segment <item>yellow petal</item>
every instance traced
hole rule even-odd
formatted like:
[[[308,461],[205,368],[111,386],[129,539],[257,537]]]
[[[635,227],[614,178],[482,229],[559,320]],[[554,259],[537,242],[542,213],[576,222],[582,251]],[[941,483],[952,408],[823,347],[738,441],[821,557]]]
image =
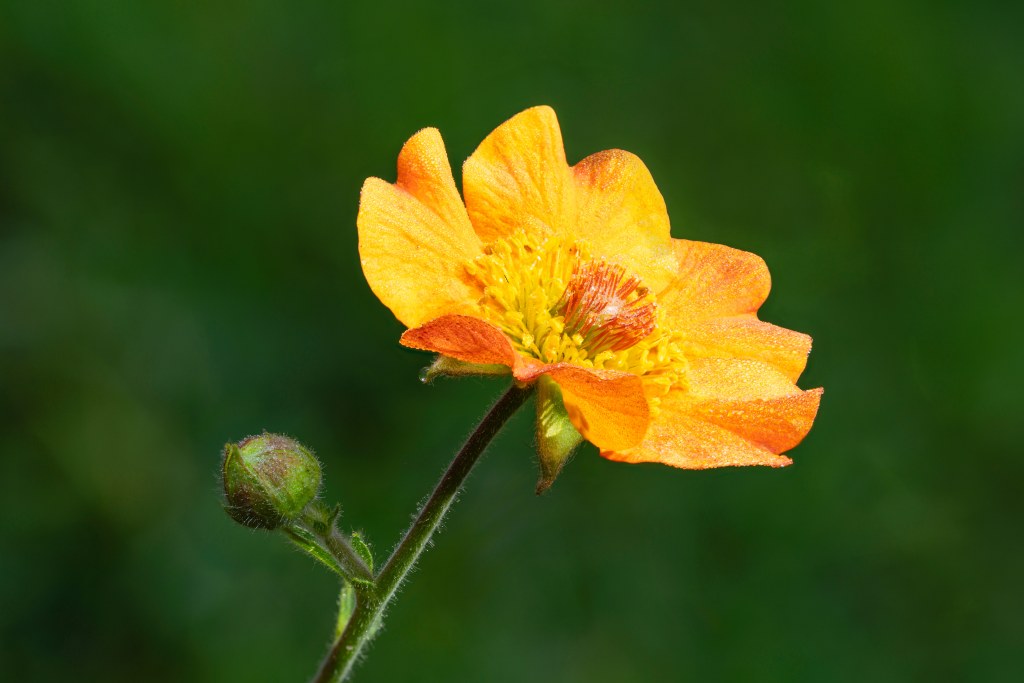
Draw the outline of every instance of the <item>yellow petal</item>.
[[[576,234],[590,242],[595,255],[618,263],[640,278],[645,286],[656,292],[662,291],[676,275],[677,260],[673,251],[669,219],[664,200],[646,166],[636,155],[620,150],[609,150],[588,156],[572,168],[576,187],[577,209]]]
[[[605,450],[601,454],[608,459],[627,462],[655,462],[687,469],[703,469],[731,466],[763,465],[777,467],[791,464],[791,459],[781,454],[797,445],[809,431],[817,411],[822,389],[760,399],[738,400],[696,400],[682,391],[674,391],[662,399],[661,409],[652,422],[644,440],[638,447],[622,451]]]
[[[690,415],[723,428],[751,442],[769,449],[775,453],[781,453],[797,445],[810,429],[818,409],[822,388],[802,392],[785,374],[772,366],[759,361],[741,359],[697,358],[690,361],[688,376],[689,383],[688,408]],[[674,404],[679,412],[686,403],[678,399]]]
[[[753,314],[707,320],[688,331],[686,341],[686,355],[691,358],[702,357],[732,358],[762,361],[780,371],[790,380],[795,382],[804,370],[811,347],[811,338],[807,335],[758,320]]]
[[[778,397],[797,393],[801,390],[783,373],[769,364],[755,360],[728,358],[699,358],[690,358],[687,372],[688,390],[691,396],[696,399],[737,399],[741,400]]]
[[[707,469],[721,467],[762,465],[776,467],[786,466],[793,462],[787,457],[776,454],[766,448],[753,443],[725,429],[689,416],[676,416],[670,423],[659,415],[652,423],[642,444],[635,448],[623,451],[602,450],[601,455],[610,460],[633,463],[647,462],[658,463],[685,469]]]
[[[673,240],[678,266],[676,279],[658,297],[659,306],[666,312],[670,327],[674,329],[687,329],[707,319],[756,312],[769,293],[771,284],[769,273],[763,260],[757,255],[721,245],[685,240]]]
[[[468,236],[473,233],[466,209],[455,183],[447,153],[440,132],[434,128],[427,128],[420,131],[406,142],[399,154],[397,185],[409,192],[435,213],[448,225],[459,232],[472,243],[477,243]]]
[[[713,400],[702,402],[694,406],[694,412],[705,421],[733,433],[749,442],[765,448],[774,453],[784,453],[799,444],[811,428],[819,406],[823,389],[818,388],[794,394],[765,399],[741,400]]]
[[[359,252],[364,273],[371,289],[406,327],[413,327],[442,314],[459,310],[477,297],[465,276],[462,264],[481,253],[481,243],[473,230],[455,186],[444,145],[437,129],[424,129],[412,137],[399,154],[397,182],[393,185],[377,178],[369,178],[363,185],[357,222],[359,233]]]
[[[575,217],[575,203],[571,172],[566,161],[559,124],[551,107],[541,106],[524,111],[501,125],[486,138],[463,165],[463,183],[468,213],[476,232],[485,243],[490,243],[519,229],[549,229],[566,233]]]

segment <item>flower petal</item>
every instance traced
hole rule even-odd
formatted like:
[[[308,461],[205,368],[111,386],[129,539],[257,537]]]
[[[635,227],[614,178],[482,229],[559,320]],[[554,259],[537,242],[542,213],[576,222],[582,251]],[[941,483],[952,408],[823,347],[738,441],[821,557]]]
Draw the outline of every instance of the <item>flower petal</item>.
[[[730,358],[697,358],[689,358],[687,377],[689,395],[697,400],[710,399],[737,400],[762,399],[796,394],[800,390],[786,375],[769,364],[754,360]]]
[[[672,329],[688,329],[709,318],[755,313],[767,297],[771,285],[770,276],[764,261],[757,255],[721,245],[685,240],[673,240],[678,264],[676,279],[669,287],[658,295],[658,303],[666,313]]]
[[[546,374],[561,387],[563,402],[572,424],[590,442],[603,449],[625,449],[639,444],[646,433],[650,418],[649,408],[639,376],[624,373],[594,370],[565,363],[559,363],[517,371],[514,376],[522,382],[541,374]]]
[[[601,455],[610,460],[633,463],[647,462],[658,463],[685,469],[707,469],[721,467],[762,465],[776,467],[782,467],[792,463],[791,459],[774,453],[716,425],[687,416],[675,416],[670,422],[659,417],[653,421],[642,444],[635,448],[623,451],[602,451]]]
[[[817,413],[823,389],[818,388],[793,394],[766,399],[740,400],[734,401],[714,400],[703,402],[694,407],[695,411],[702,419],[767,449],[774,453],[782,453],[791,449],[800,443],[809,431]]]
[[[812,337],[758,320],[753,314],[707,320],[688,331],[686,342],[686,353],[690,358],[701,357],[733,358],[763,361],[781,372],[794,383],[804,370],[811,347]]]
[[[463,186],[469,216],[478,235],[487,244],[520,229],[540,225],[561,232],[567,232],[575,215],[572,176],[565,157],[561,134],[556,115],[550,107],[541,106],[524,111],[502,124],[489,135],[466,161],[463,168]]]
[[[646,166],[636,155],[620,150],[610,150],[590,155],[572,168],[577,197],[576,233],[590,242],[596,255],[618,263],[637,276],[654,292],[662,291],[676,275],[677,261],[673,250],[669,219],[664,200]]]
[[[424,129],[412,137],[403,148],[398,159],[398,181],[393,185],[377,178],[369,178],[363,185],[357,222],[359,233],[359,250],[363,270],[370,287],[382,302],[408,327],[414,327],[439,315],[457,310],[476,298],[463,270],[463,263],[481,253],[481,243],[473,230],[455,185],[443,143],[437,129]]]
[[[612,460],[628,462],[656,462],[687,469],[702,469],[730,466],[763,465],[777,467],[791,464],[792,460],[780,454],[797,445],[809,431],[817,411],[822,389],[814,390],[770,398],[731,401],[717,400],[697,401],[683,391],[674,391],[662,399],[660,410],[652,422],[644,441],[638,447],[624,451],[603,451],[601,455]]]
[[[406,190],[434,212],[447,224],[458,231],[471,242],[477,243],[468,236],[474,234],[466,209],[454,180],[448,156],[440,132],[434,128],[425,128],[410,138],[403,147],[398,158],[398,178],[396,184]]]
[[[514,368],[522,362],[509,341],[499,329],[480,319],[462,315],[447,315],[440,317],[414,329],[407,330],[401,337],[400,343],[407,347],[436,352],[446,356],[470,363],[489,365],[498,364]]]

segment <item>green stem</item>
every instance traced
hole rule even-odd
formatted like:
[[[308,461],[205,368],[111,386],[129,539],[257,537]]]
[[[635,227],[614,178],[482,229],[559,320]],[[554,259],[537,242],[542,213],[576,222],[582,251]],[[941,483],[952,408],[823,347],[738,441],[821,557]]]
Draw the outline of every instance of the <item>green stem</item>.
[[[373,585],[356,586],[357,605],[345,629],[325,657],[313,683],[335,683],[347,677],[363,649],[375,634],[387,606],[438,528],[465,480],[485,448],[509,418],[525,401],[532,392],[534,387],[519,388],[514,383],[486,414],[455,457],[400,543],[378,574]]]
[[[352,547],[349,540],[337,530],[333,516],[323,508],[317,508],[315,503],[304,512],[300,518],[282,527],[282,529],[292,542],[308,554],[347,580],[366,583],[373,582],[373,574],[362,557]]]

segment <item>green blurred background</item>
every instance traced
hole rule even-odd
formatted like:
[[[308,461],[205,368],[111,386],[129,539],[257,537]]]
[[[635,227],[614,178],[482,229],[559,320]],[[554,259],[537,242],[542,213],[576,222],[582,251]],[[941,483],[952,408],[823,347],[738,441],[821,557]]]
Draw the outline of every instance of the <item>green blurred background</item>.
[[[386,554],[464,435],[502,386],[493,380],[417,382],[428,357],[397,346],[401,328],[360,277],[354,224],[360,184],[370,174],[392,179],[399,146],[421,126],[441,128],[456,166],[494,126],[528,105],[551,103],[560,116],[571,162],[604,148],[624,147],[645,159],[666,198],[676,236],[723,243],[760,253],[772,268],[774,287],[763,318],[813,335],[816,344],[802,386],[826,386],[820,417],[789,468],[690,472],[610,463],[583,448],[548,495],[537,499],[529,420],[520,415],[478,468],[445,529],[397,603],[357,680],[511,682],[1024,680],[1023,420],[1024,62],[1022,5],[917,2],[600,4],[592,2],[456,3],[140,3],[4,1],[0,11],[0,673],[8,681],[300,681],[310,676],[329,639],[336,582],[276,537],[236,527],[221,510],[216,473],[221,443],[265,428],[298,436],[322,455],[328,499],[344,502],[346,526],[364,529],[379,556]]]

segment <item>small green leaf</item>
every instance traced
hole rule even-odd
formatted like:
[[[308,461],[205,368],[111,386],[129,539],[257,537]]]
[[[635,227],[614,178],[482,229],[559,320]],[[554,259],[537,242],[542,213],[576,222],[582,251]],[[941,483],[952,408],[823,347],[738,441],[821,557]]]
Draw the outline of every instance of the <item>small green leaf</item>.
[[[536,494],[541,494],[550,487],[575,448],[582,442],[583,437],[571,423],[563,402],[561,390],[555,382],[548,377],[542,375],[537,382],[536,410],[537,414],[536,425],[538,451],[541,471],[536,490]]]
[[[351,546],[364,562],[372,575],[374,569],[374,564],[371,550],[364,540],[362,534],[357,531],[352,534],[350,538]]]

